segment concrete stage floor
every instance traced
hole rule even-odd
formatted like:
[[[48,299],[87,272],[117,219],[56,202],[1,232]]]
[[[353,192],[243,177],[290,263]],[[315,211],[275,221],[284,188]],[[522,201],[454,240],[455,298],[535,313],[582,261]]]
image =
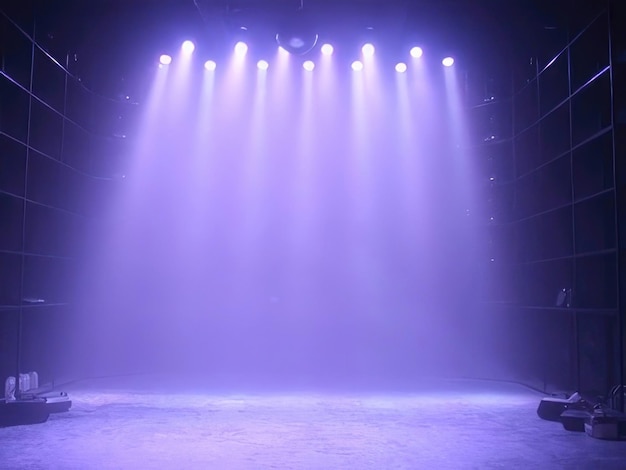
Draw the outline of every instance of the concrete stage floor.
[[[610,442],[593,439],[582,433],[568,433],[559,424],[540,420],[535,413],[541,396],[516,385],[466,381],[447,381],[418,387],[411,393],[285,393],[237,394],[201,392],[172,392],[170,387],[140,386],[122,382],[117,384],[96,382],[66,388],[75,404],[70,412],[53,416],[44,424],[0,429],[0,469],[320,469],[626,469],[626,442]]]

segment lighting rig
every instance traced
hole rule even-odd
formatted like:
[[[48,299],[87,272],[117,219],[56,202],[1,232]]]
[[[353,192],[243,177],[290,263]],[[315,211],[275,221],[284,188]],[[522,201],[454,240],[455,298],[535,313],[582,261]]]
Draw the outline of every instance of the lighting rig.
[[[352,61],[350,65],[351,69],[358,72],[366,68],[365,62],[373,57],[376,51],[375,46],[371,43],[367,43],[362,46],[361,50],[360,57]],[[247,43],[242,41],[238,41],[233,48],[233,53],[237,58],[242,59],[246,57],[250,48]],[[188,56],[192,55],[195,49],[195,45],[191,40],[187,40],[182,43],[181,50],[184,55]],[[161,54],[158,61],[159,67],[166,67],[173,63],[174,59],[172,55],[168,54]],[[395,64],[394,68],[397,73],[407,73],[411,60],[399,61]],[[335,51],[335,47],[329,43],[325,43],[319,48],[322,56],[332,56]],[[423,57],[423,50],[420,46],[415,46],[410,49],[409,56],[414,61]],[[302,67],[307,71],[311,72],[315,69],[316,65],[315,61],[308,57],[307,59],[302,61]],[[204,68],[209,71],[215,71],[218,66],[217,61],[213,59],[209,59],[204,62]],[[257,68],[261,70],[266,70],[270,68],[270,63],[264,59],[257,60]],[[447,56],[441,60],[441,64],[445,67],[450,67],[454,65],[455,61],[453,57]],[[291,53],[279,45],[279,50],[291,55]]]
[[[316,61],[341,53],[347,60],[346,66],[355,71],[367,70],[369,60],[376,54],[383,58],[385,63],[392,56],[391,67],[398,73],[405,73],[425,55],[426,60],[438,55],[429,50],[427,55],[415,36],[408,38],[403,18],[407,16],[407,4],[402,0],[390,0],[382,7],[380,3],[364,1],[354,8],[339,0],[331,2],[313,2],[305,4],[304,0],[268,0],[262,3],[245,0],[193,0],[205,26],[202,36],[211,46],[213,57],[206,57],[205,68],[212,71],[219,67],[215,55],[221,49],[215,45],[229,44],[226,50],[233,46],[235,56],[241,58],[254,54],[258,69],[267,70],[272,65],[263,54],[256,58],[256,51],[273,54],[275,49],[267,46],[271,43],[281,51],[299,61],[304,69],[311,72],[316,68]],[[408,53],[402,53],[394,63],[393,58],[397,53],[389,49],[380,52],[376,49],[383,42],[387,45],[391,42],[401,42]],[[160,55],[159,65],[164,68],[176,60],[170,53]],[[438,59],[444,67],[452,67],[455,62],[453,57],[443,54]],[[188,56],[194,51],[193,43],[185,41],[182,53]],[[377,41],[383,37],[386,41]]]

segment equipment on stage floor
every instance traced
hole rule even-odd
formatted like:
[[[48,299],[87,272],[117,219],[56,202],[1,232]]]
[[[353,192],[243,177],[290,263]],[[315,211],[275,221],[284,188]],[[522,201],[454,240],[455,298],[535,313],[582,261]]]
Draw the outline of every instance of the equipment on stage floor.
[[[565,430],[576,432],[584,432],[593,438],[608,440],[626,440],[626,414],[615,410],[602,404],[594,404],[582,398],[577,392],[567,398],[547,397],[542,399],[537,410],[539,417],[545,420],[561,422]]]
[[[54,392],[39,387],[37,372],[31,372],[27,374],[20,374],[17,382],[14,376],[8,377],[5,381],[5,391],[4,398],[0,400],[0,427],[45,423],[51,414],[69,411],[72,403],[67,394],[62,392]]]
[[[600,439],[611,440],[626,440],[626,414],[614,410],[601,408],[596,408],[585,420],[584,425],[584,429],[588,436]]]
[[[588,405],[582,397],[577,393],[575,393],[568,398],[548,397],[542,399],[537,410],[537,413],[540,418],[550,421],[559,421],[562,414],[567,410],[582,410],[586,409]]]

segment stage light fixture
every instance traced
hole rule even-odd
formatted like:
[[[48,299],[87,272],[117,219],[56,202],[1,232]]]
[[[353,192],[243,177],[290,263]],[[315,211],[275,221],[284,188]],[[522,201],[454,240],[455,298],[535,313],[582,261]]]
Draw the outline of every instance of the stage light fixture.
[[[257,68],[260,70],[266,70],[269,68],[269,64],[267,61],[263,60],[259,60],[257,63]]]
[[[375,51],[375,47],[370,43],[366,43],[362,48],[362,53],[364,57],[371,57],[374,55]]]
[[[410,51],[410,55],[414,58],[419,58],[423,55],[423,51],[421,47],[415,46]]]
[[[401,62],[402,63],[398,63],[395,67],[395,70],[399,73],[405,73],[407,70],[407,66],[406,64]]]
[[[191,55],[195,49],[195,45],[192,41],[188,40],[187,40],[182,43],[181,49],[182,51],[185,55]]]
[[[205,62],[204,66],[206,70],[210,71],[214,71],[216,68],[217,64],[213,60],[209,60]]]
[[[364,67],[362,62],[357,60],[358,61],[354,61],[351,66],[353,71],[362,71]]]
[[[241,41],[235,45],[235,46],[234,50],[237,57],[242,58],[247,54],[248,48],[247,44]]]
[[[164,55],[161,55],[159,61],[161,65],[169,65],[172,61],[172,57],[166,54],[162,54]]]
[[[322,54],[326,56],[329,56],[333,54],[334,50],[333,46],[329,44],[324,44],[321,49]]]
[[[314,70],[315,66],[314,62],[309,60],[308,60],[303,63],[303,67],[305,70],[310,72]]]
[[[276,35],[276,41],[281,47],[290,53],[296,55],[303,55],[311,51],[317,44],[319,37],[310,18],[301,6],[299,9],[286,15],[281,21],[278,33]]]
[[[442,64],[447,67],[449,67],[453,65],[454,63],[454,59],[451,57],[447,57],[442,60]]]

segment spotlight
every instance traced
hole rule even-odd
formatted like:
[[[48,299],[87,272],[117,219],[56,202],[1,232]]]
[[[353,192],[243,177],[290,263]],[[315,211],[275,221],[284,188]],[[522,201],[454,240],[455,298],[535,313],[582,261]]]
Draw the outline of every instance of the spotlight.
[[[276,40],[279,45],[291,54],[299,55],[303,55],[311,51],[316,45],[319,37],[310,19],[306,14],[302,8],[295,12],[291,12],[282,19],[279,31],[276,35]]]
[[[415,46],[417,47],[413,47],[410,51],[410,55],[414,58],[419,58],[423,55],[423,51],[421,47]]]
[[[172,61],[172,57],[168,55],[164,54],[160,56],[160,61],[159,59],[160,64],[165,65],[169,65]]]
[[[259,60],[257,63],[257,66],[259,70],[266,70],[269,68],[269,64],[267,61],[263,60]]]
[[[332,55],[334,51],[334,49],[332,45],[328,44],[324,44],[321,49],[322,54],[328,56]]]
[[[181,47],[182,52],[186,55],[191,55],[195,49],[195,44],[191,41],[187,40],[185,41],[184,41]]]
[[[374,55],[375,50],[374,46],[370,43],[366,43],[362,48],[362,53],[364,57],[370,57]]]
[[[241,58],[245,56],[247,54],[248,48],[247,44],[243,42],[239,41],[235,46],[235,52],[236,56]]]
[[[403,73],[407,71],[407,65],[404,63],[399,63],[395,66],[395,70],[399,73]]]
[[[358,61],[354,61],[351,66],[354,71],[359,71],[363,70],[363,66],[364,67],[362,62],[357,60]]]
[[[205,69],[209,71],[214,71],[216,68],[216,64],[214,61],[210,60],[208,60],[204,65]]]
[[[451,57],[447,57],[442,60],[442,64],[447,67],[449,67],[453,65],[454,63],[454,59]]]
[[[305,70],[310,72],[314,70],[315,66],[314,62],[308,60],[303,63],[303,67]]]

